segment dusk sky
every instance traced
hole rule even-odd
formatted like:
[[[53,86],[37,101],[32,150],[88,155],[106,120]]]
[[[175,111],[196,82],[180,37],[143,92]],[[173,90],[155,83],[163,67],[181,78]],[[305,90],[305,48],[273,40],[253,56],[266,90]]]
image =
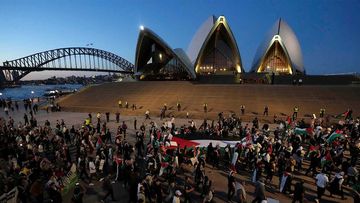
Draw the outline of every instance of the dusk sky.
[[[113,1],[107,0],[0,0],[0,62],[14,59],[54,48],[83,46],[93,42],[93,47],[109,51],[119,55],[134,63],[135,49],[140,25],[150,28],[165,40],[173,48],[182,48],[186,50],[193,36],[201,24],[211,15],[225,15],[236,38],[245,71],[249,71],[257,48],[262,41],[265,35],[277,19],[281,17],[291,26],[297,36],[301,46],[305,68],[308,74],[318,74],[360,72],[360,0],[291,0],[251,0],[247,1],[231,0],[126,0]],[[28,78],[36,78],[46,75],[43,73],[30,74]],[[55,74],[47,73],[47,77]],[[60,76],[62,73],[54,73]]]

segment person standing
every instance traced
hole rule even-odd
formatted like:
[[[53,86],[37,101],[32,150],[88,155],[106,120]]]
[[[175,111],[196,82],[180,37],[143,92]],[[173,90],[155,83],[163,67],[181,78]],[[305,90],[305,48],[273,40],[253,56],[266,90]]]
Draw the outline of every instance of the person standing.
[[[99,111],[97,114],[97,120],[99,124],[101,120],[101,113]]]
[[[101,202],[105,202],[105,200],[110,196],[112,201],[113,199],[114,201],[114,195],[113,193],[112,184],[110,179],[110,175],[104,178],[104,182],[102,186],[106,193],[104,197],[102,198]]]
[[[15,101],[15,107],[18,112],[19,108],[18,101]]]
[[[315,180],[316,178],[317,192],[317,201],[320,201],[322,196],[324,193],[327,185],[329,181],[329,180],[326,174],[325,175],[323,170],[322,172],[316,175]]]
[[[83,187],[79,184],[81,183],[76,183],[76,185],[74,189],[73,195],[71,199],[71,202],[74,203],[83,203],[83,197],[86,192],[86,191],[85,187]]]
[[[260,179],[256,182],[255,191],[255,199],[251,202],[254,203],[261,203],[262,201],[267,199],[265,195],[265,187],[263,181],[262,183]]]
[[[246,194],[245,185],[245,181],[242,181],[242,183],[238,182],[235,183],[236,193],[237,199],[237,203],[246,203]]]
[[[192,201],[190,196],[192,191],[193,193],[194,189],[194,188],[190,182],[190,178],[188,177],[185,178],[185,182],[184,191],[185,191],[184,198],[184,203],[191,203]]]
[[[123,123],[121,127],[122,131],[124,135],[124,140],[126,138],[126,134],[127,126],[124,120]]]
[[[301,181],[297,182],[295,186],[294,194],[293,198],[292,203],[298,202],[302,203],[304,199],[305,190],[303,184],[304,183],[302,179]]]
[[[128,109],[128,102],[126,100],[125,104],[125,108]]]
[[[321,117],[319,118],[323,118],[325,114],[325,108],[321,108],[320,111],[319,116]]]
[[[245,105],[241,105],[241,114],[244,115],[245,113]]]
[[[29,123],[28,117],[26,113],[24,113],[24,124],[26,125],[30,124]]]
[[[266,116],[268,116],[268,106],[265,106],[264,109],[263,115]]]
[[[110,112],[106,112],[105,115],[106,113],[106,119],[108,123],[109,121]]]
[[[120,119],[120,113],[118,112],[116,112],[116,122],[119,123]]]
[[[235,179],[233,175],[234,173],[234,171],[230,171],[229,175],[228,176],[228,201],[232,201],[233,197],[235,193]]]
[[[137,130],[137,120],[135,116],[134,121],[134,129]]]
[[[181,111],[181,105],[179,101],[177,103],[177,107],[178,111]]]
[[[293,115],[292,116],[294,121],[295,119],[296,121],[298,114],[299,109],[296,105],[293,110]]]
[[[342,185],[344,181],[344,172],[339,172],[335,174],[335,176],[331,182],[330,185],[329,189],[330,193],[330,198],[334,194],[341,196],[342,200],[344,200],[344,194]]]
[[[208,107],[207,103],[204,103],[203,105],[204,113],[207,113],[208,108],[206,107]]]
[[[172,203],[180,203],[180,201],[181,203],[180,198],[182,194],[179,190],[176,190],[175,195],[173,198]]]
[[[150,119],[150,111],[148,109],[145,113],[145,120],[148,119]]]

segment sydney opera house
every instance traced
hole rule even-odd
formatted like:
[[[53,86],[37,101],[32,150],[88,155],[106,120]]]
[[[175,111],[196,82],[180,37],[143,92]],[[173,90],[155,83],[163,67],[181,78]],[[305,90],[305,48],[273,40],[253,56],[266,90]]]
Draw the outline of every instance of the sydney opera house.
[[[150,29],[141,26],[136,48],[135,65],[135,73],[140,80],[194,80],[200,76],[225,75],[235,75],[245,73],[241,58],[240,52],[234,36],[229,24],[224,16],[216,17],[211,15],[200,27],[192,39],[188,47],[187,52],[180,48],[172,49],[170,45]],[[304,70],[300,45],[295,34],[285,21],[279,19],[271,29],[257,50],[250,72],[266,74],[267,73],[274,73],[278,75],[285,75],[306,74]]]

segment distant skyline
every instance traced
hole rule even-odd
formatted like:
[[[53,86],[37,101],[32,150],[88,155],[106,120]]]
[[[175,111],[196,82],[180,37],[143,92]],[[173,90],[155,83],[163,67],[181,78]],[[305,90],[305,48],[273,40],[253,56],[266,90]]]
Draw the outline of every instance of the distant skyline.
[[[237,41],[245,71],[250,70],[256,50],[266,34],[278,18],[284,19],[296,33],[302,49],[304,64],[307,74],[325,74],[355,72],[360,72],[360,6],[360,1],[356,0],[304,0],[300,1],[274,0],[250,0],[246,1],[232,0],[155,0],[151,1],[137,0],[106,1],[102,0],[56,0],[52,1],[44,0],[0,0],[0,62],[20,58],[34,53],[56,48],[79,46],[84,47],[92,42],[92,47],[110,51],[134,63],[136,45],[140,25],[150,28],[167,42],[173,48],[182,48],[186,51],[193,36],[205,20],[211,15],[224,15],[227,19]],[[25,79],[33,79],[71,75],[75,73],[51,72],[41,72],[28,75]],[[81,71],[75,75],[89,75]]]

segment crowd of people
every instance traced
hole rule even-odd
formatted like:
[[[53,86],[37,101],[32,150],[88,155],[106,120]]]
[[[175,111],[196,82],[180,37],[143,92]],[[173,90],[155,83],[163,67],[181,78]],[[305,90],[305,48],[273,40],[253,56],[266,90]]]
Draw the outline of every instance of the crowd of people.
[[[63,202],[62,192],[67,185],[67,174],[75,164],[77,177],[89,187],[100,181],[107,195],[101,197],[103,202],[116,198],[115,183],[121,183],[121,190],[127,191],[129,202],[168,202],[172,203],[185,202],[213,202],[215,198],[222,196],[217,191],[211,174],[207,174],[205,169],[227,171],[227,202],[263,202],[267,200],[266,190],[272,188],[289,196],[294,201],[303,202],[306,197],[304,181],[301,176],[312,175],[317,192],[315,201],[321,201],[327,189],[330,195],[335,195],[344,200],[344,186],[349,184],[355,202],[359,202],[360,181],[358,172],[360,147],[359,118],[347,117],[338,123],[324,123],[322,119],[312,119],[311,123],[290,118],[280,122],[272,130],[267,123],[260,126],[260,122],[255,118],[252,123],[242,122],[240,117],[233,113],[228,116],[221,112],[215,120],[204,120],[198,127],[194,120],[189,120],[188,124],[177,126],[173,116],[160,126],[147,114],[145,121],[138,128],[134,122],[134,133],[129,134],[128,121],[121,121],[119,114],[116,114],[118,128],[114,130],[109,128],[110,112],[95,114],[95,120],[90,113],[81,126],[67,125],[65,120],[60,119],[53,123],[47,121],[41,125],[36,121],[33,102],[26,102],[24,120],[16,122],[7,113],[0,121],[0,146],[1,154],[0,193],[5,194],[15,187],[18,191],[18,199],[22,202]],[[174,142],[174,136],[188,139],[201,138],[222,139],[231,135],[237,141],[236,144],[223,147],[210,143],[205,146],[195,144],[184,146]],[[71,202],[82,202],[86,187],[76,183]],[[248,182],[255,185],[254,199],[249,198],[246,189]],[[240,174],[248,179],[239,179],[235,174]],[[4,109],[9,105],[1,103]],[[279,181],[273,180],[275,175]]]

